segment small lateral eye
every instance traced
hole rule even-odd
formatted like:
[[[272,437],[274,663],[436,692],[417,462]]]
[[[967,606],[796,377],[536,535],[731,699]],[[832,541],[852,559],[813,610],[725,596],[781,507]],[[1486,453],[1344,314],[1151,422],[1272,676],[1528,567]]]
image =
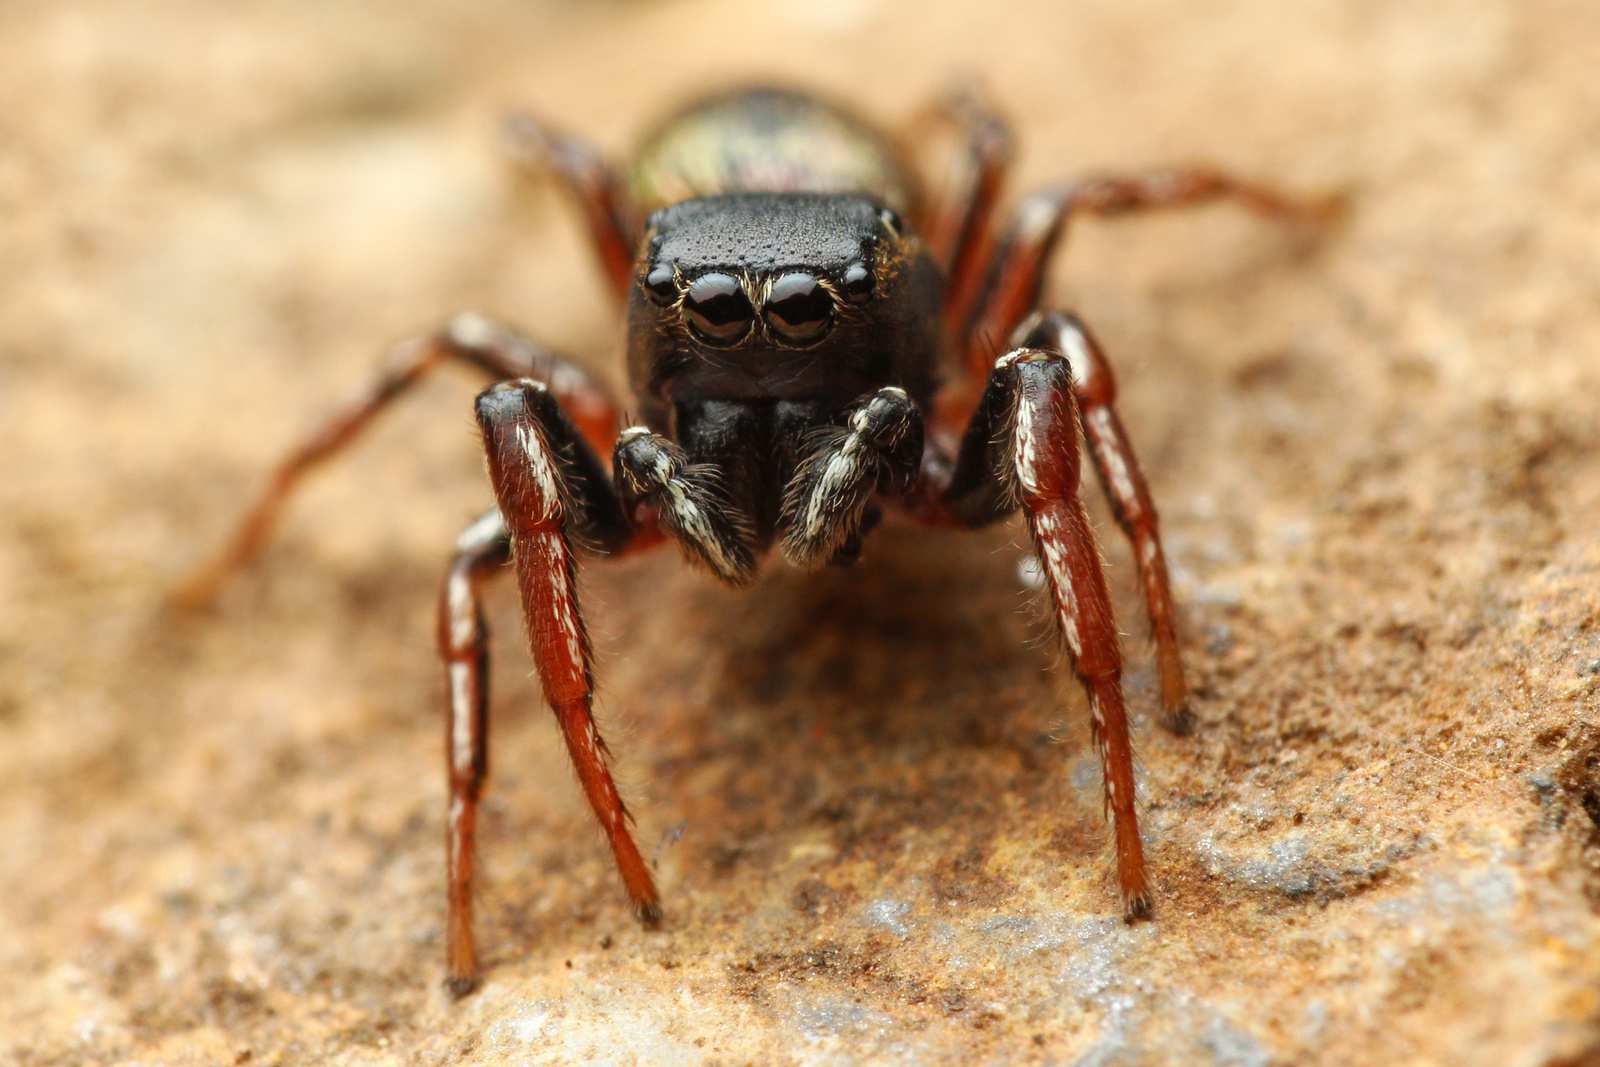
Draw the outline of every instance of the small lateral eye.
[[[875,279],[870,269],[863,263],[856,262],[849,265],[845,270],[841,278],[841,289],[847,301],[854,303],[864,302],[872,296],[875,284]]]
[[[768,324],[783,340],[798,344],[814,341],[827,331],[831,324],[834,307],[832,297],[824,286],[813,275],[797,272],[782,275],[773,283],[770,295],[764,306],[764,315]]]
[[[646,275],[642,284],[649,299],[658,306],[669,306],[677,301],[679,295],[676,278],[676,273],[672,265],[664,263],[655,265]]]
[[[700,340],[712,345],[730,345],[736,343],[746,335],[753,325],[754,313],[747,296],[737,280],[726,274],[712,273],[701,276],[690,283],[683,299],[683,312],[690,329]]]

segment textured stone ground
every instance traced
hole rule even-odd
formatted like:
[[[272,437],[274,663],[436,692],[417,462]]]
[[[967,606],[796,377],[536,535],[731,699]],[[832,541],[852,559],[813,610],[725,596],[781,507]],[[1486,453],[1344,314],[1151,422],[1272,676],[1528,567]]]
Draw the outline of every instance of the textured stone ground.
[[[80,2],[0,9],[0,973],[0,1060],[10,1063],[468,1063],[1591,1064],[1600,1059],[1600,80],[1600,13],[1579,2],[1080,3],[707,2],[630,5]],[[431,600],[448,541],[488,500],[461,375],[431,383],[304,495],[269,557],[198,623],[162,616],[161,596],[220,539],[270,461],[397,338],[467,308],[503,315],[616,375],[617,328],[563,203],[511,175],[495,152],[494,117],[511,102],[536,106],[620,151],[653,113],[696,87],[762,72],[820,85],[897,124],[957,69],[978,71],[1019,122],[1021,185],[1069,173],[1208,159],[1298,190],[1349,193],[1346,223],[1311,245],[1224,208],[1080,228],[1052,291],[1095,323],[1124,374],[1127,418],[1162,504],[1201,727],[1192,740],[1162,734],[1125,550],[1107,546],[1129,646],[1159,919],[1130,929],[1119,922],[1079,696],[1051,672],[1016,581],[1016,528],[975,536],[884,531],[859,569],[807,578],[780,569],[742,596],[714,588],[665,555],[588,573],[607,724],[669,907],[661,933],[634,927],[528,674],[509,588],[496,593],[495,773],[483,850],[486,987],[460,1004],[442,996],[440,677],[431,652]]]

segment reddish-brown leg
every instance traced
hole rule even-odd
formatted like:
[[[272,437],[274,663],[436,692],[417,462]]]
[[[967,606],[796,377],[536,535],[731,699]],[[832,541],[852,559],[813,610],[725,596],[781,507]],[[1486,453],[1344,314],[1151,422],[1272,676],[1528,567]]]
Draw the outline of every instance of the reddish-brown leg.
[[[1108,216],[1149,209],[1193,205],[1227,197],[1264,216],[1312,221],[1327,213],[1319,207],[1300,203],[1276,192],[1211,169],[1196,168],[1127,178],[1107,178],[1066,185],[1033,194],[1018,204],[1003,235],[997,240],[979,296],[954,330],[972,381],[980,384],[988,374],[992,357],[1019,323],[1038,306],[1049,260],[1073,217],[1080,214]]]
[[[1106,805],[1113,820],[1120,880],[1127,916],[1138,919],[1150,914],[1150,892],[1136,816],[1132,749],[1122,689],[1119,637],[1097,547],[1078,495],[1081,468],[1077,410],[1070,364],[1062,354],[1042,348],[1017,348],[997,360],[963,438],[959,455],[947,474],[935,463],[924,464],[923,482],[943,479],[942,493],[931,485],[916,486],[908,497],[911,512],[929,524],[985,525],[1023,507],[1051,600],[1053,620],[1073,668],[1089,697],[1093,738],[1102,763]]]
[[[188,577],[173,594],[175,604],[193,610],[210,602],[228,576],[252,562],[265,546],[291,494],[306,474],[350,444],[384,409],[442,363],[452,359],[477,368],[497,380],[527,376],[546,382],[573,414],[573,418],[602,455],[607,454],[619,426],[616,408],[604,386],[578,366],[480,315],[460,315],[438,334],[403,341],[388,353],[378,371],[316,431],[281,462],[239,524],[224,550]]]
[[[1082,428],[1101,484],[1119,526],[1131,543],[1144,595],[1159,667],[1164,726],[1179,734],[1186,734],[1194,727],[1176,634],[1175,613],[1158,525],[1158,515],[1132,445],[1115,409],[1116,381],[1110,365],[1092,333],[1075,316],[1056,312],[1031,316],[1013,333],[1012,346],[1045,349],[1063,354],[1071,367]]]
[[[964,321],[980,280],[990,241],[990,224],[1009,167],[1014,143],[1010,129],[975,85],[961,83],[939,100],[939,112],[962,129],[965,140],[944,188],[921,228],[932,256],[946,272],[945,315],[952,330]]]
[[[557,403],[598,456],[607,456],[621,427],[620,411],[608,388],[589,371],[502,324],[479,314],[465,314],[455,317],[439,339],[455,358],[482,368],[496,381],[528,377],[546,385]]]
[[[1025,348],[1004,356],[996,371],[1011,378],[1011,461],[1017,488],[1051,596],[1056,625],[1089,698],[1092,735],[1101,757],[1106,805],[1113,819],[1119,874],[1127,915],[1137,918],[1150,915],[1150,894],[1135,810],[1133,758],[1122,688],[1119,636],[1103,574],[1101,558],[1078,495],[1080,470],[1076,410],[1068,365],[1061,355]]]
[[[632,283],[634,262],[640,238],[640,227],[623,183],[597,150],[584,142],[567,137],[524,112],[508,116],[504,129],[512,156],[534,173],[554,172],[566,186],[582,212],[594,247],[610,285],[619,298],[625,297]]]
[[[447,819],[447,986],[457,997],[467,994],[476,984],[477,968],[472,916],[475,856],[475,832],[477,808],[488,771],[489,638],[481,601],[481,585],[510,559],[510,538],[497,510],[492,510],[461,535],[441,593],[438,615],[438,644],[447,674],[446,750],[450,800]]]
[[[641,919],[650,924],[660,916],[656,887],[629,831],[630,819],[608,768],[608,753],[592,719],[592,653],[578,607],[573,555],[568,532],[573,495],[567,470],[557,456],[563,451],[564,421],[554,397],[542,383],[526,380],[495,385],[478,397],[477,412],[499,509],[509,532],[529,642],[547,701],[557,720],[587,799],[607,836],[626,889]]]

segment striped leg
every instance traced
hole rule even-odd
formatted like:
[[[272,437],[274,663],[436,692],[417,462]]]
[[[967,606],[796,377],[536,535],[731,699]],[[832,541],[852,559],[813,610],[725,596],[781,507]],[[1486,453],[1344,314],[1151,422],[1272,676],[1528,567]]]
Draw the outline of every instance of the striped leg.
[[[1133,758],[1122,688],[1119,637],[1097,547],[1077,494],[1081,469],[1075,400],[1070,365],[1061,354],[1041,349],[1019,348],[998,359],[968,430],[942,501],[952,519],[966,525],[981,525],[1022,506],[1051,598],[1053,622],[1090,702],[1092,736],[1101,759],[1106,805],[1113,821],[1121,889],[1128,918],[1149,916],[1151,899],[1136,813]]]
[[[592,654],[577,602],[572,534],[583,530],[589,544],[615,555],[628,549],[634,531],[599,461],[543,383],[524,379],[495,385],[478,397],[477,412],[503,528],[486,518],[481,533],[466,545],[504,537],[515,565],[530,647],[547,701],[556,718],[587,799],[606,834],[626,889],[642,921],[652,924],[661,915],[655,885],[630,833],[630,818],[608,769],[609,754],[592,721]],[[473,745],[481,745],[486,683],[474,644],[477,610],[468,563],[458,562],[447,581],[440,634],[451,676],[450,761],[452,786],[450,987],[459,994],[473,988],[477,974],[470,929],[471,829],[480,773],[473,774]]]
[[[472,917],[477,809],[488,768],[489,637],[481,603],[481,585],[510,559],[510,539],[498,511],[494,509],[462,533],[444,583],[439,607],[438,642],[447,673],[446,751],[450,798],[447,822],[447,986],[456,997],[467,994],[476,983],[477,969]]]
[[[1110,365],[1092,334],[1076,316],[1054,312],[1032,316],[1016,330],[1011,341],[1018,347],[1045,349],[1063,354],[1071,366],[1080,419],[1097,475],[1117,522],[1132,546],[1157,654],[1160,677],[1164,726],[1178,734],[1188,734],[1194,726],[1176,633],[1176,615],[1158,525],[1157,512],[1132,445],[1115,409],[1116,381]]]
[[[452,360],[477,368],[496,380],[529,376],[547,383],[588,436],[606,448],[618,424],[615,406],[603,386],[584,369],[481,315],[462,314],[436,334],[406,340],[389,351],[378,371],[358,388],[352,397],[279,464],[269,481],[239,523],[231,540],[216,556],[188,576],[174,592],[173,603],[190,611],[210,604],[226,579],[255,560],[265,547],[291,495],[308,473],[350,445],[383,411],[439,366]]]

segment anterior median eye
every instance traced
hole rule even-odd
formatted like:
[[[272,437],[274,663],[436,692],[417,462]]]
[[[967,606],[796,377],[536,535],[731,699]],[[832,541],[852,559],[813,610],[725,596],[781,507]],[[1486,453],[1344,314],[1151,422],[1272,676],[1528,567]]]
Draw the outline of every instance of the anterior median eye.
[[[691,330],[700,340],[712,345],[731,345],[743,338],[753,326],[754,313],[747,296],[736,279],[726,274],[712,273],[697,278],[688,286],[682,305],[685,318]]]
[[[832,295],[814,276],[804,273],[790,273],[781,276],[773,284],[770,295],[764,306],[764,316],[768,324],[781,339],[796,344],[808,343],[821,337],[831,326],[834,307]]]

